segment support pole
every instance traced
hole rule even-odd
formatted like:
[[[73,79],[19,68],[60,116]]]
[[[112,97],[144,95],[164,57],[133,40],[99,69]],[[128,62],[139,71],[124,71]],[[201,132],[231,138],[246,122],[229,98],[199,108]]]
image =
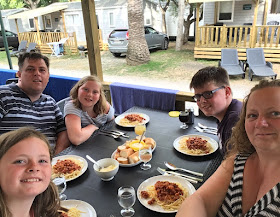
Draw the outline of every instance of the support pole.
[[[81,0],[83,14],[86,37],[88,53],[90,72],[91,75],[96,75],[102,82],[103,80],[103,75],[102,71],[101,58],[99,46],[99,40],[98,35],[99,33],[97,25],[97,20],[95,10],[95,5],[94,0],[83,0],[82,2]]]
[[[3,24],[1,9],[0,11],[0,20],[1,30],[3,38],[4,45],[6,53],[6,54],[8,61],[10,69],[13,69],[12,63],[9,50],[8,48],[8,44],[5,32],[4,22]]]

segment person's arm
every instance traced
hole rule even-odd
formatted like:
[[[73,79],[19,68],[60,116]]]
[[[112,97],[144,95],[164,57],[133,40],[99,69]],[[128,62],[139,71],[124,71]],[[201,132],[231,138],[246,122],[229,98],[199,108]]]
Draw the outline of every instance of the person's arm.
[[[116,117],[114,115],[115,111],[113,107],[108,103],[110,102],[107,102],[107,106],[105,112],[108,116],[107,117],[107,122],[108,122],[114,119]]]
[[[233,171],[234,165],[234,155],[224,161],[213,175],[191,196],[185,199],[175,217],[195,216],[200,217],[215,217],[226,195],[231,179]]]
[[[68,147],[69,147],[70,143],[67,133],[66,129],[65,131],[63,131],[57,134],[57,139],[55,149],[54,155],[56,155],[60,153],[62,151]]]
[[[79,145],[85,141],[91,136],[94,131],[98,129],[98,127],[92,124],[85,126],[87,127],[82,128],[81,125],[81,118],[78,116],[73,114],[69,114],[65,116],[65,122],[68,136],[72,144],[77,145]]]

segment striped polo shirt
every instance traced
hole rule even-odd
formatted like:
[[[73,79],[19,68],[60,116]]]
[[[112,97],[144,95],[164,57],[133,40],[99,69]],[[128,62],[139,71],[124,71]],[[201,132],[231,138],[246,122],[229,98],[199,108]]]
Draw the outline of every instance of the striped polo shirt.
[[[46,135],[52,147],[54,147],[56,143],[57,134],[61,132],[66,130],[64,120],[61,112],[54,99],[48,95],[42,94],[39,99],[33,102],[30,99],[14,82],[12,84],[0,86],[0,134],[20,128],[26,126],[30,126],[41,132]]]
[[[226,197],[216,217],[242,217],[242,197],[243,177],[244,167],[247,159],[250,155],[238,155],[235,160],[234,166],[234,170],[230,185],[226,195]],[[280,217],[280,183],[278,183],[269,191],[258,201],[254,205],[243,217]]]

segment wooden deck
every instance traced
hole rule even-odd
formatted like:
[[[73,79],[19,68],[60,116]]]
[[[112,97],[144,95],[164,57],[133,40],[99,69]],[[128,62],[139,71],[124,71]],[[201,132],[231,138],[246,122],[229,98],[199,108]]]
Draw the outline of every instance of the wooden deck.
[[[68,38],[68,39],[64,45],[64,51],[66,54],[77,53],[79,52],[77,48],[78,46],[77,40],[75,32],[71,33],[72,34],[61,32],[38,32],[40,33],[34,32],[23,32],[18,34],[19,41],[26,40],[29,42],[27,43],[33,42],[37,43],[37,47],[36,47],[41,53],[46,54],[51,54],[52,52],[50,48],[47,44],[48,43],[53,42],[57,42],[61,39],[64,38]],[[99,30],[99,46],[100,50],[104,50],[108,49],[108,45],[103,43],[101,30]]]
[[[198,27],[198,31],[196,36],[196,40],[194,52],[194,57],[204,59],[221,59],[221,48],[236,48],[238,51],[238,55],[240,60],[246,60],[246,49],[248,48],[263,47],[266,61],[275,62],[280,62],[280,26],[256,26],[255,29],[251,26],[227,26],[206,26]]]

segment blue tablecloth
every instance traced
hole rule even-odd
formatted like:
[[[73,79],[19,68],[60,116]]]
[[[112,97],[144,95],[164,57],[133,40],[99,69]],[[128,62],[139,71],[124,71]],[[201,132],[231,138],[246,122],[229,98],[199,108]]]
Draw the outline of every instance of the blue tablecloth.
[[[4,85],[6,84],[6,80],[11,78],[15,78],[16,76],[16,74],[17,70],[5,69],[0,69],[0,85]]]
[[[120,114],[132,107],[137,106],[149,108],[166,111],[175,110],[175,104],[176,94],[178,90],[167,89],[136,85],[121,83],[115,82],[110,85],[110,89],[113,106],[116,114]]]

